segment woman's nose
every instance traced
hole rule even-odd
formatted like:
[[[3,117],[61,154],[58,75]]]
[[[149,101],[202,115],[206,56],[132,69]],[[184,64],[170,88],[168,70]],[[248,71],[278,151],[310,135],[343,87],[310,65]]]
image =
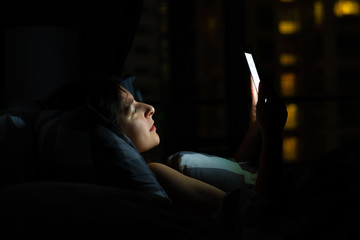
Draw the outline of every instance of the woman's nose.
[[[152,116],[155,112],[155,110],[153,106],[146,104],[145,105],[146,109],[145,113],[145,117],[149,117]]]

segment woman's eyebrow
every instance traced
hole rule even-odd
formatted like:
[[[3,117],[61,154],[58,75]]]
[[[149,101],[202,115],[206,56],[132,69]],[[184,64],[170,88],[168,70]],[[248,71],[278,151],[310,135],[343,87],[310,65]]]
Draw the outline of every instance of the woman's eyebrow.
[[[126,101],[125,101],[128,106],[132,105],[134,103],[134,99],[131,95],[127,94],[126,97]]]

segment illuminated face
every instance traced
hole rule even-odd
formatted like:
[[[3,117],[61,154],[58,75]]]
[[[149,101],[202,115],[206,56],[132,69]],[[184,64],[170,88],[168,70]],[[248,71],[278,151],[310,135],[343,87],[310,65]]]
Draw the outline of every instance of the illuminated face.
[[[141,153],[151,149],[156,146],[160,143],[160,139],[156,131],[156,127],[154,125],[154,121],[152,117],[155,111],[155,109],[150,105],[140,102],[135,101],[131,93],[124,89],[121,92],[121,96],[124,98],[126,105],[124,113],[120,118],[120,125],[123,131],[131,140],[134,144],[137,150]]]

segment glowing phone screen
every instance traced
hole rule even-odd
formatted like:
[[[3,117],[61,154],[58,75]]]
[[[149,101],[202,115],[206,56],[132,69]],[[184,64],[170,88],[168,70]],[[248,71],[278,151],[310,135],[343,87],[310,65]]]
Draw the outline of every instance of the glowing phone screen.
[[[253,79],[256,91],[258,92],[258,88],[259,86],[260,80],[255,64],[252,54],[250,53],[245,52],[245,56],[249,67],[252,78]]]

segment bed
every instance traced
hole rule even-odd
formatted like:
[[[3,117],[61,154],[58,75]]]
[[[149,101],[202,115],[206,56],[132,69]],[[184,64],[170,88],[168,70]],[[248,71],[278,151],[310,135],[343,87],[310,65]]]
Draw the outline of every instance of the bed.
[[[215,217],[204,217],[174,204],[155,186],[142,186],[134,191],[128,186],[134,182],[121,182],[114,185],[108,184],[116,170],[110,174],[105,182],[96,181],[93,175],[102,176],[111,168],[105,167],[92,169],[93,165],[89,164],[81,171],[84,178],[79,179],[77,174],[72,175],[83,162],[78,162],[70,168],[58,167],[58,163],[46,166],[45,171],[41,164],[39,151],[39,135],[35,133],[40,114],[30,113],[6,109],[0,113],[0,136],[2,156],[0,162],[0,215],[1,227],[0,236],[53,238],[98,236],[103,238],[116,236],[121,237],[138,238],[147,236],[162,239],[236,239],[240,237],[247,240],[256,237],[263,239],[306,239],[310,238],[325,239],[352,239],[359,235],[357,229],[360,224],[358,217],[360,213],[360,182],[359,178],[360,142],[355,142],[350,145],[336,149],[315,160],[298,165],[289,165],[284,167],[282,193],[276,204],[271,208],[260,208],[255,204],[250,204],[247,210],[249,216],[264,216],[259,226],[246,226],[239,235],[233,231],[242,227],[225,221],[219,222]],[[170,159],[176,159],[179,170],[188,175],[210,183],[231,192],[238,188],[247,189],[251,186],[254,175],[239,171],[235,168],[231,159],[225,159],[200,153],[183,152],[175,154],[178,158],[169,158],[169,164],[175,165]],[[68,123],[68,115],[54,114],[58,117],[63,116],[63,123]],[[43,135],[43,139],[50,147],[52,142]],[[61,178],[64,172],[73,178]],[[50,170],[55,171],[58,175],[47,174]],[[52,128],[45,124],[47,130],[51,132]],[[145,176],[144,185],[149,180]],[[147,176],[148,172],[144,170],[143,175]],[[209,170],[209,165],[216,166]],[[216,164],[211,163],[216,160]]]

